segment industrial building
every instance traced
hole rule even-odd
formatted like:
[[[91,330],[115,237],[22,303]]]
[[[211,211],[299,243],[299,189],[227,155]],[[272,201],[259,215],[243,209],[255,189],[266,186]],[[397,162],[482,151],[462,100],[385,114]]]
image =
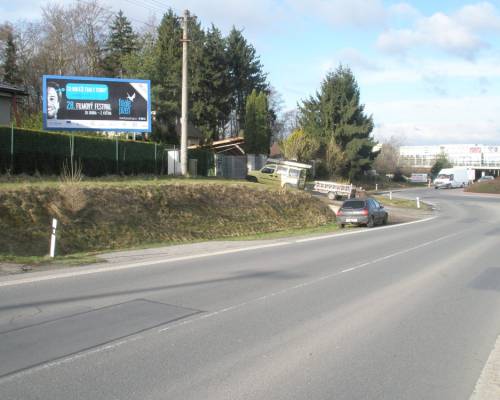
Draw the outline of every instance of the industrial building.
[[[419,146],[401,146],[399,162],[400,166],[407,167],[418,170],[430,169],[440,155],[445,155],[453,166],[460,166],[469,167],[476,170],[478,176],[486,174],[490,175],[499,176],[500,172],[500,145],[462,144],[445,144],[443,145]]]

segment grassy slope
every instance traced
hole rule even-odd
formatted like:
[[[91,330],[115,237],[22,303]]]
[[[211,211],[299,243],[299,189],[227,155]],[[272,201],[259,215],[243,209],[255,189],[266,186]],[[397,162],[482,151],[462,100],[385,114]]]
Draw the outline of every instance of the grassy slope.
[[[483,193],[500,194],[500,179],[498,178],[490,182],[486,182],[476,183],[466,188],[465,191],[468,192]]]
[[[56,217],[60,223],[58,234],[58,254],[66,254],[144,246],[148,244],[171,243],[200,240],[257,235],[267,232],[284,231],[297,228],[310,228],[331,224],[334,220],[334,215],[324,204],[306,193],[297,191],[284,192],[267,186],[242,182],[206,180],[124,180],[117,179],[107,182],[86,182],[62,185],[56,182],[33,182],[28,185],[22,182],[8,182],[0,185],[0,253],[4,260],[10,256],[41,256],[47,254],[51,218]]]

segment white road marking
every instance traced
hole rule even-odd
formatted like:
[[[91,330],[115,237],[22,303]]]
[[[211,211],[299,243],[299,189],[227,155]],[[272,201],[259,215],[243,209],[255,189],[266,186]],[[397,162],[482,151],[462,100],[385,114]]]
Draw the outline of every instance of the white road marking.
[[[203,314],[168,325],[158,330],[157,333],[163,333],[183,326],[214,317],[218,315],[239,309],[251,304],[261,302],[273,297],[284,294],[302,288],[307,287],[343,274],[361,269],[374,264],[412,251],[447,239],[460,234],[460,232],[456,232],[400,251],[339,271],[319,277],[315,279],[305,282],[274,292],[211,312]],[[81,352],[68,357],[63,358],[20,371],[0,378],[0,384],[9,381],[29,375],[39,371],[44,370],[64,364],[99,353],[113,350],[123,345],[145,338],[144,335],[132,335],[129,338],[95,348],[91,350]],[[476,400],[484,400],[482,399],[473,399]]]
[[[282,246],[299,243],[328,239],[356,234],[363,234],[371,232],[377,232],[384,229],[392,229],[404,226],[431,221],[438,216],[434,216],[429,218],[400,224],[381,227],[373,229],[331,234],[302,239],[293,240],[232,249],[179,257],[167,259],[145,261],[136,263],[103,267],[102,266],[90,268],[83,270],[51,274],[42,276],[30,277],[0,281],[0,287],[19,285],[51,280],[68,278],[88,275],[136,268],[196,259],[201,258],[210,257],[248,251]]]
[[[470,400],[496,400],[500,399],[500,336],[499,336],[494,347],[476,384],[475,389],[470,398]]]
[[[297,240],[293,243],[301,243],[332,238],[335,237],[340,237],[349,235],[366,233],[378,231],[382,230],[398,228],[398,227],[410,225],[420,223],[427,222],[437,218],[437,216],[433,216],[425,219],[414,221],[393,225],[382,226],[375,229],[369,229],[357,231],[348,232],[339,234],[331,234],[302,239]]]

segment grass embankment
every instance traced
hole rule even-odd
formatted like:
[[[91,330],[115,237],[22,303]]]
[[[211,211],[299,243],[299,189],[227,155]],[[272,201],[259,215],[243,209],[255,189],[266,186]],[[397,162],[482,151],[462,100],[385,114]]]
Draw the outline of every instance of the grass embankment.
[[[378,195],[374,195],[369,197],[376,199],[380,203],[385,206],[401,208],[417,209],[417,204],[416,199],[412,200],[393,198],[392,201],[389,197]],[[425,210],[430,210],[433,208],[429,205],[420,200],[420,209]]]
[[[465,190],[466,192],[479,193],[500,194],[500,180],[498,177],[497,179],[487,182],[475,183],[472,185],[468,186]]]
[[[51,221],[54,216],[59,220],[57,254],[65,255],[195,241],[252,236],[258,237],[265,233],[299,229],[304,230],[324,226],[331,226],[335,218],[327,206],[307,193],[293,190],[286,192],[267,186],[242,182],[210,180],[142,180],[115,180],[61,184],[55,181],[34,183],[14,182],[0,184],[0,260],[20,261],[20,257],[45,256],[48,251]]]

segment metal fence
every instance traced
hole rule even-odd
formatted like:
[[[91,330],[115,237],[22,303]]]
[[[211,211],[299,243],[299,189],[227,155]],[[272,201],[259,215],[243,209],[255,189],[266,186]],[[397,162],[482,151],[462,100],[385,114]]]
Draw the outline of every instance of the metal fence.
[[[219,154],[215,154],[215,170],[216,176],[228,178],[233,179],[245,179],[247,172],[247,155],[237,156],[225,155]]]

